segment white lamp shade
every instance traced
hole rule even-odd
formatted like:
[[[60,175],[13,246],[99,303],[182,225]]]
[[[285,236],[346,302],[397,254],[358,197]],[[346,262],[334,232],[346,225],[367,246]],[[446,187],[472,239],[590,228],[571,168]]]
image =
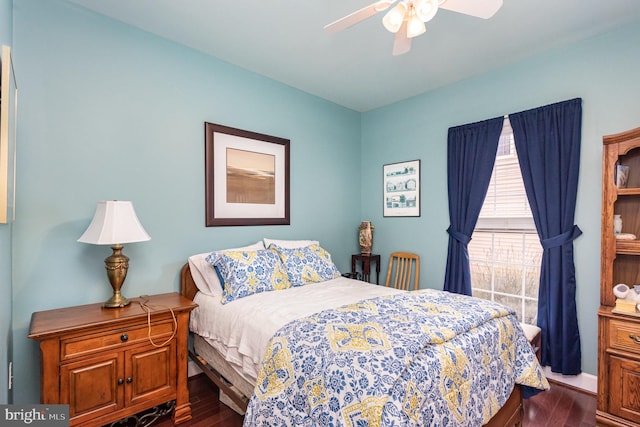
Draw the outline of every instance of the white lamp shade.
[[[392,33],[396,33],[400,28],[404,20],[407,9],[407,5],[402,0],[384,16],[382,21],[385,28]]]
[[[407,23],[407,37],[412,38],[422,34],[426,31],[426,28],[424,22],[420,20],[417,16],[413,15],[409,19]]]
[[[438,10],[439,6],[439,0],[417,0],[414,4],[414,9],[416,14],[418,18],[424,22],[430,21],[436,14]]]
[[[88,228],[78,240],[80,242],[101,245],[108,245],[121,244],[146,241],[151,239],[141,224],[130,201],[99,201],[93,218]]]

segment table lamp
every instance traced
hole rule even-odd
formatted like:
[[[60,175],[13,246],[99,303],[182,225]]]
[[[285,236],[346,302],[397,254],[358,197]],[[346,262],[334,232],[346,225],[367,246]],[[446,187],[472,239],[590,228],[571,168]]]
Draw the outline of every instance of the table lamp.
[[[115,308],[127,306],[130,302],[120,291],[127,274],[129,258],[122,254],[123,244],[150,240],[151,238],[144,229],[137,217],[131,201],[99,201],[93,218],[90,224],[78,241],[85,243],[100,245],[111,245],[113,254],[105,259],[105,266],[108,278],[113,289],[113,296],[103,304],[105,308]]]

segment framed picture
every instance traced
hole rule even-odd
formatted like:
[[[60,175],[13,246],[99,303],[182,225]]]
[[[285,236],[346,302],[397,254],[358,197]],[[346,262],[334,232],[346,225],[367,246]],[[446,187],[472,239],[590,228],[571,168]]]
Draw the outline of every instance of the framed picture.
[[[286,225],[290,225],[290,189],[289,140],[281,138],[205,122],[205,186],[206,226]]]
[[[3,45],[1,49],[0,82],[0,223],[9,223],[15,220],[15,177],[16,153],[15,149],[16,141],[17,108],[18,96],[18,91],[11,59],[11,48]]]
[[[383,194],[383,217],[420,217],[420,160],[413,160],[404,162],[389,164],[383,166],[383,183],[384,187]]]

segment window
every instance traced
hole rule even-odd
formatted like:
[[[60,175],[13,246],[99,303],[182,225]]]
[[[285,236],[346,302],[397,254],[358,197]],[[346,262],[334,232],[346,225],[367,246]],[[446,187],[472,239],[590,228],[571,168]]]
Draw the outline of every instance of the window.
[[[469,247],[469,253],[473,295],[505,304],[515,310],[521,322],[536,324],[538,289],[542,250],[526,195],[515,148],[513,133],[507,118],[505,118],[489,188],[475,229]]]

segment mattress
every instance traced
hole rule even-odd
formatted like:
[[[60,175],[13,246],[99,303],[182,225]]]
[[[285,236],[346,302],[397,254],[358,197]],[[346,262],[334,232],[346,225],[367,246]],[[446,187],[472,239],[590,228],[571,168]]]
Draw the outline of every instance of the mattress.
[[[246,379],[240,372],[239,368],[228,363],[222,355],[216,350],[211,345],[206,339],[198,335],[194,335],[194,348],[197,354],[203,358],[212,367],[229,383],[242,395],[248,399],[252,395],[255,385],[255,381]],[[234,408],[238,412],[243,413],[245,412]]]
[[[336,308],[370,298],[389,295],[403,291],[371,284],[356,280],[341,277],[327,281],[288,289],[256,294],[224,304],[220,304],[220,298],[198,293],[194,300],[199,306],[191,312],[190,327],[191,331],[203,338],[230,366],[246,383],[255,384],[261,362],[270,339],[280,329],[291,321],[308,316],[326,309]]]

